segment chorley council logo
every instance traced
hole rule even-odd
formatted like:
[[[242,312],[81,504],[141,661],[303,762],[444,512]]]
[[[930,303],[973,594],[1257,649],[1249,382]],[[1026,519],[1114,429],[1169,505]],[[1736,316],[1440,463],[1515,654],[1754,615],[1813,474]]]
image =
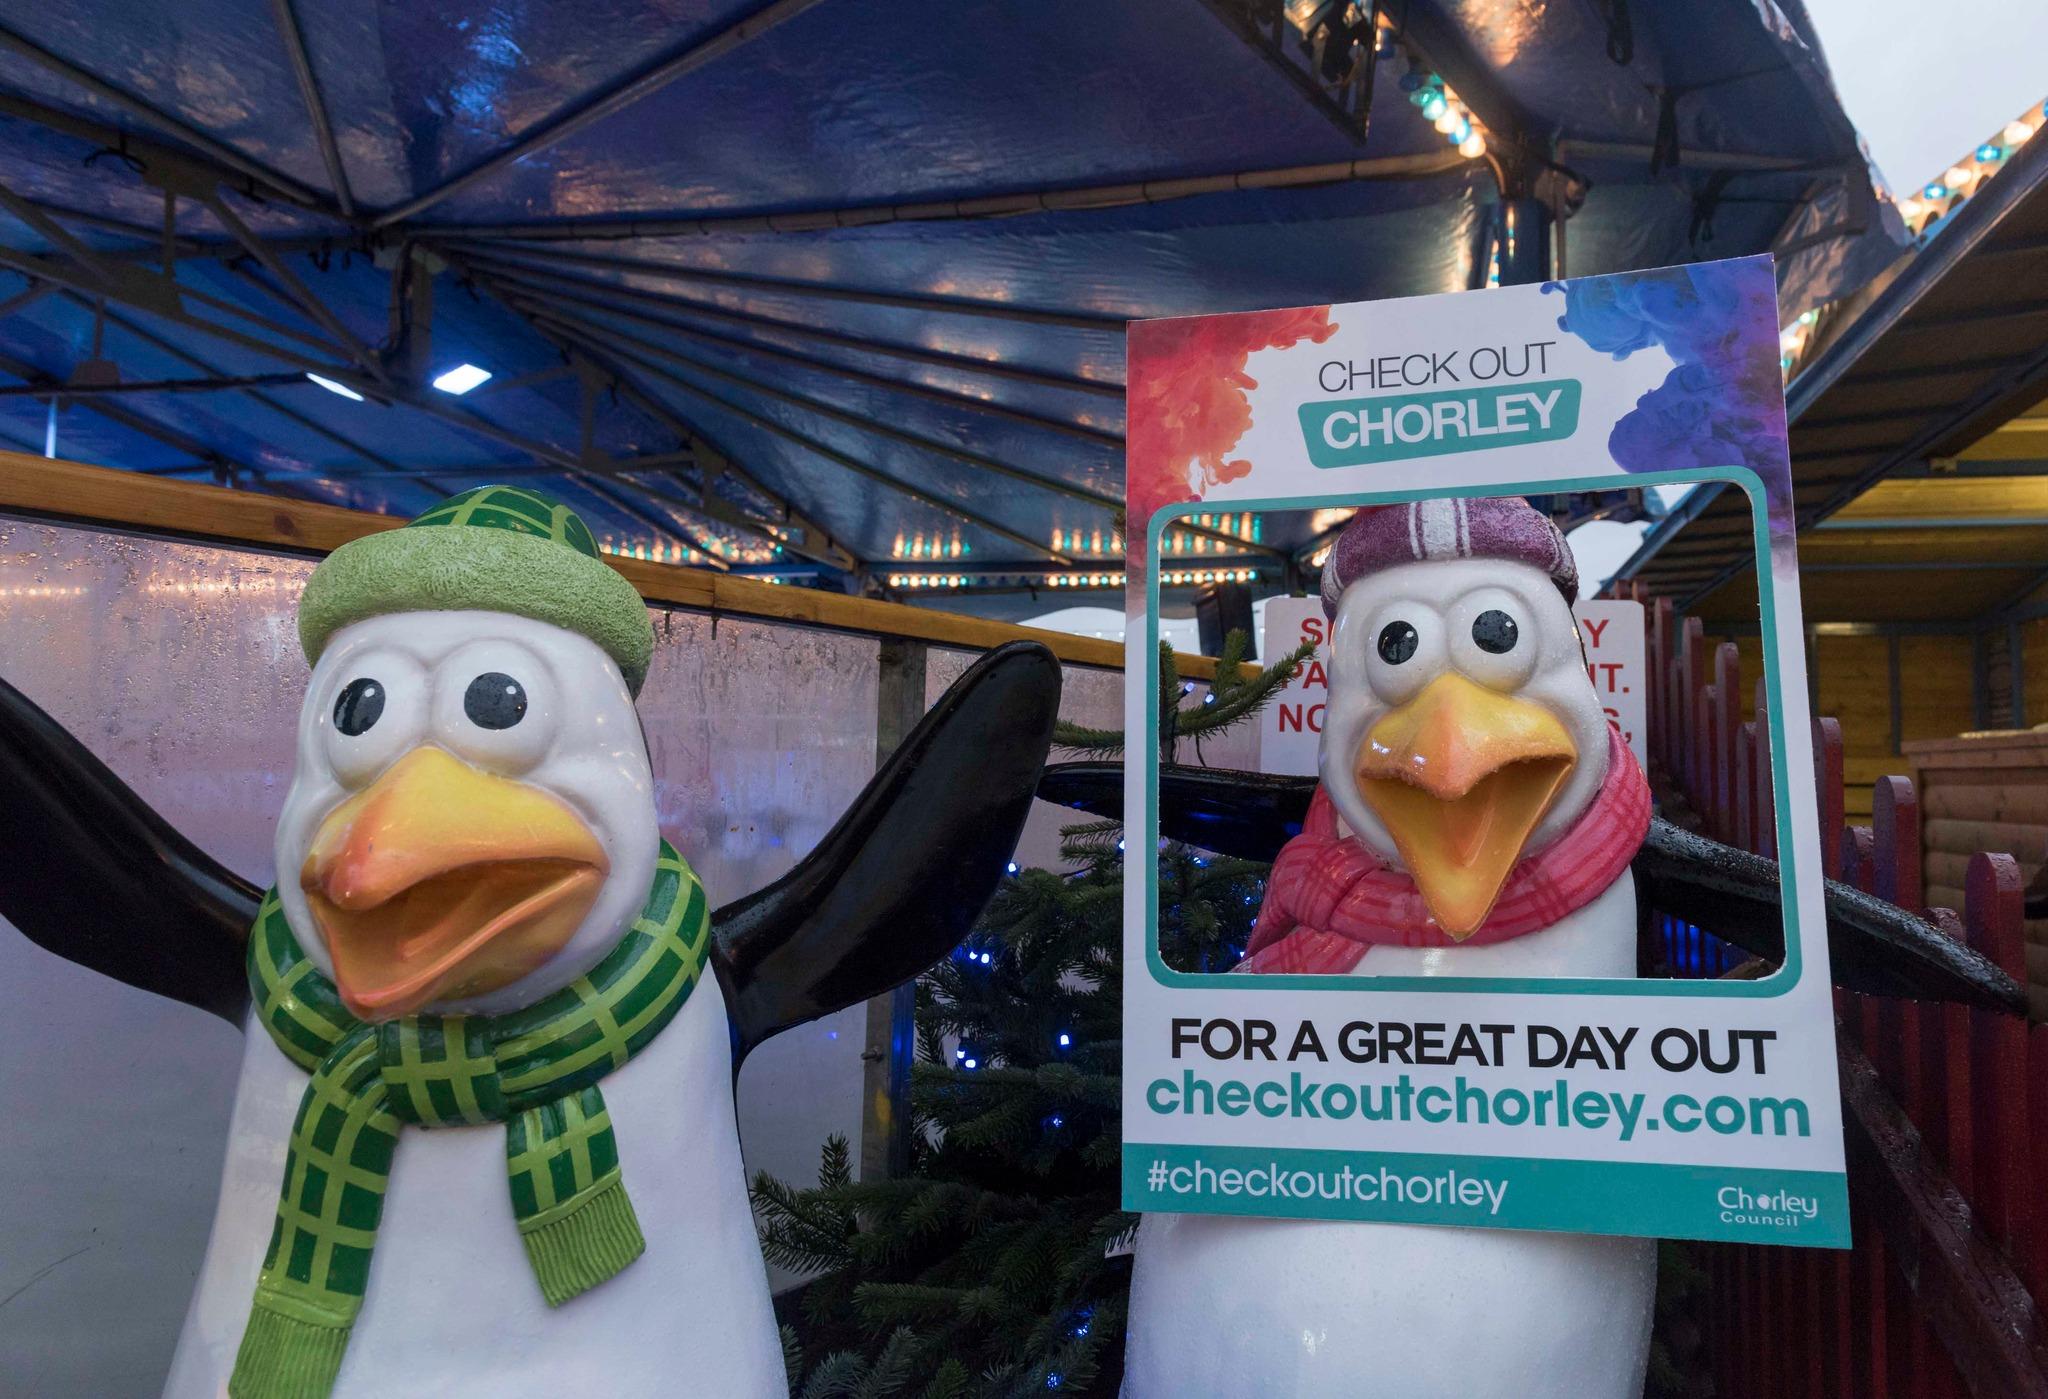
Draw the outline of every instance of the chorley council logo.
[[[1821,1203],[1817,1197],[1806,1197],[1788,1190],[1779,1190],[1754,1193],[1740,1186],[1724,1185],[1716,1193],[1721,1222],[1795,1229],[1818,1218]]]

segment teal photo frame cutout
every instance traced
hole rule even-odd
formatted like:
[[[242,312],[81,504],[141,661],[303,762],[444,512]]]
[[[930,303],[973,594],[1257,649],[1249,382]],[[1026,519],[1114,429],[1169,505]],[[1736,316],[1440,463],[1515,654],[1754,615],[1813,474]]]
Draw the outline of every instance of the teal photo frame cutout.
[[[1158,944],[1158,872],[1156,858],[1142,861],[1146,963],[1155,985],[1186,988],[1219,987],[1257,992],[1310,989],[1364,993],[1410,991],[1547,995],[1706,997],[1738,999],[1776,998],[1797,987],[1802,973],[1799,869],[1789,853],[1795,841],[1784,743],[1771,744],[1773,814],[1781,860],[1780,888],[1786,952],[1783,965],[1768,976],[1754,980],[1688,979],[1363,976],[1291,973],[1239,976],[1232,973],[1181,972],[1165,966]],[[1776,605],[1765,480],[1752,468],[1736,466],[1582,477],[1564,477],[1452,490],[1415,490],[1229,500],[1230,507],[1256,511],[1395,504],[1422,499],[1464,499],[1643,486],[1724,482],[1742,489],[1750,505],[1756,554],[1765,685],[1770,733],[1786,733],[1779,641],[1774,623]],[[1159,685],[1159,576],[1163,532],[1172,522],[1217,507],[1217,502],[1189,501],[1157,511],[1147,525],[1144,693],[1156,693]],[[1158,837],[1159,738],[1156,706],[1146,706],[1144,724],[1144,792],[1139,827],[1155,845]]]

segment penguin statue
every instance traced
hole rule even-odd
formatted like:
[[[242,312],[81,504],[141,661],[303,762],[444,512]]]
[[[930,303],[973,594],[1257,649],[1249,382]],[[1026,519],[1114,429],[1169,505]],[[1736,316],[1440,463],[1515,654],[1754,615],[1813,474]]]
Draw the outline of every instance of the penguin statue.
[[[1059,694],[1058,664],[1042,646],[1017,644],[988,654],[941,699],[812,854],[778,883],[715,913],[687,863],[657,832],[649,755],[633,706],[654,641],[646,607],[568,508],[525,490],[491,486],[456,496],[408,525],[345,544],[313,570],[299,607],[299,634],[313,667],[275,846],[279,887],[262,893],[208,859],[20,694],[0,684],[0,842],[44,857],[0,865],[0,910],[45,949],[248,1026],[213,1230],[165,1392],[239,1399],[576,1393],[778,1399],[788,1390],[737,1142],[732,1084],[746,1052],[776,1031],[871,997],[918,974],[962,937],[1003,873],[1044,763]]]
[[[1330,685],[1316,783],[1178,768],[1161,772],[1163,833],[1244,857],[1276,859],[1241,972],[1411,976],[1632,977],[1638,973],[1637,869],[1646,865],[1658,907],[1680,914],[1735,911],[1742,936],[1783,950],[1774,865],[1653,822],[1646,775],[1607,720],[1589,680],[1574,615],[1576,565],[1561,532],[1520,498],[1425,501],[1361,511],[1338,537],[1323,575]],[[1655,1292],[1654,1240],[1368,1223],[1150,1214],[1136,1237],[1124,1395],[1131,1399],[1267,1393],[1351,1399],[1634,1399],[1642,1393]],[[1913,916],[1858,895],[1846,908],[1849,938],[1874,942],[1845,961],[1872,989],[1935,985],[1961,998],[2012,1010],[2019,989],[1995,969]],[[1106,764],[1049,769],[1040,794],[1109,815],[1120,805]]]

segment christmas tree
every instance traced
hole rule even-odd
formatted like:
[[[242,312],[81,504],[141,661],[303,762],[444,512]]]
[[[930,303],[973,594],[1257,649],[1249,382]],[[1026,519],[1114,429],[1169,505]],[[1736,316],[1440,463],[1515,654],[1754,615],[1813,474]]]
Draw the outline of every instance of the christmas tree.
[[[971,936],[917,985],[917,1061],[912,1071],[913,1169],[904,1179],[853,1181],[844,1139],[827,1144],[817,1186],[797,1189],[762,1175],[753,1186],[766,1256],[782,1266],[822,1274],[802,1289],[785,1332],[793,1394],[803,1399],[1116,1393],[1130,1262],[1123,1247],[1138,1221],[1119,1205],[1122,912],[1125,839],[1120,822],[1089,822],[1062,830],[1065,871],[1022,870],[1000,888]],[[1161,955],[1175,967],[1222,972],[1240,960],[1262,897],[1265,867],[1168,844],[1158,850]],[[1202,739],[1251,719],[1313,648],[1305,647],[1256,672],[1242,663],[1248,639],[1233,632],[1206,692],[1182,680],[1171,647],[1161,646],[1160,726],[1163,760],[1199,759]],[[1123,733],[1061,725],[1055,745],[1093,758],[1122,754]]]

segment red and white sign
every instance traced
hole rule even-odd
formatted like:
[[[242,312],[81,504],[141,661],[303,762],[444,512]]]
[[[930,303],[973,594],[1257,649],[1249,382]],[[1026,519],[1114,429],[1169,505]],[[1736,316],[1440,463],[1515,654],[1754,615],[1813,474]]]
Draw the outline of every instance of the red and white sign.
[[[1261,714],[1259,770],[1265,773],[1314,776],[1318,771],[1318,753],[1328,689],[1325,646],[1328,626],[1318,597],[1276,597],[1266,602],[1259,654],[1269,660],[1310,642],[1319,648]],[[1584,642],[1590,679],[1610,719],[1641,762],[1646,762],[1645,737],[1647,680],[1644,608],[1634,601],[1583,601],[1574,608]]]
[[[1644,605],[1631,601],[1596,600],[1579,602],[1574,609],[1585,645],[1589,676],[1611,722],[1616,726],[1638,760],[1648,770],[1645,743],[1647,676]]]
[[[1270,661],[1307,642],[1318,645],[1315,655],[1298,667],[1288,684],[1261,713],[1259,770],[1265,773],[1314,776],[1318,771],[1318,752],[1328,691],[1325,656],[1328,624],[1318,597],[1274,597],[1265,603],[1259,655]]]

